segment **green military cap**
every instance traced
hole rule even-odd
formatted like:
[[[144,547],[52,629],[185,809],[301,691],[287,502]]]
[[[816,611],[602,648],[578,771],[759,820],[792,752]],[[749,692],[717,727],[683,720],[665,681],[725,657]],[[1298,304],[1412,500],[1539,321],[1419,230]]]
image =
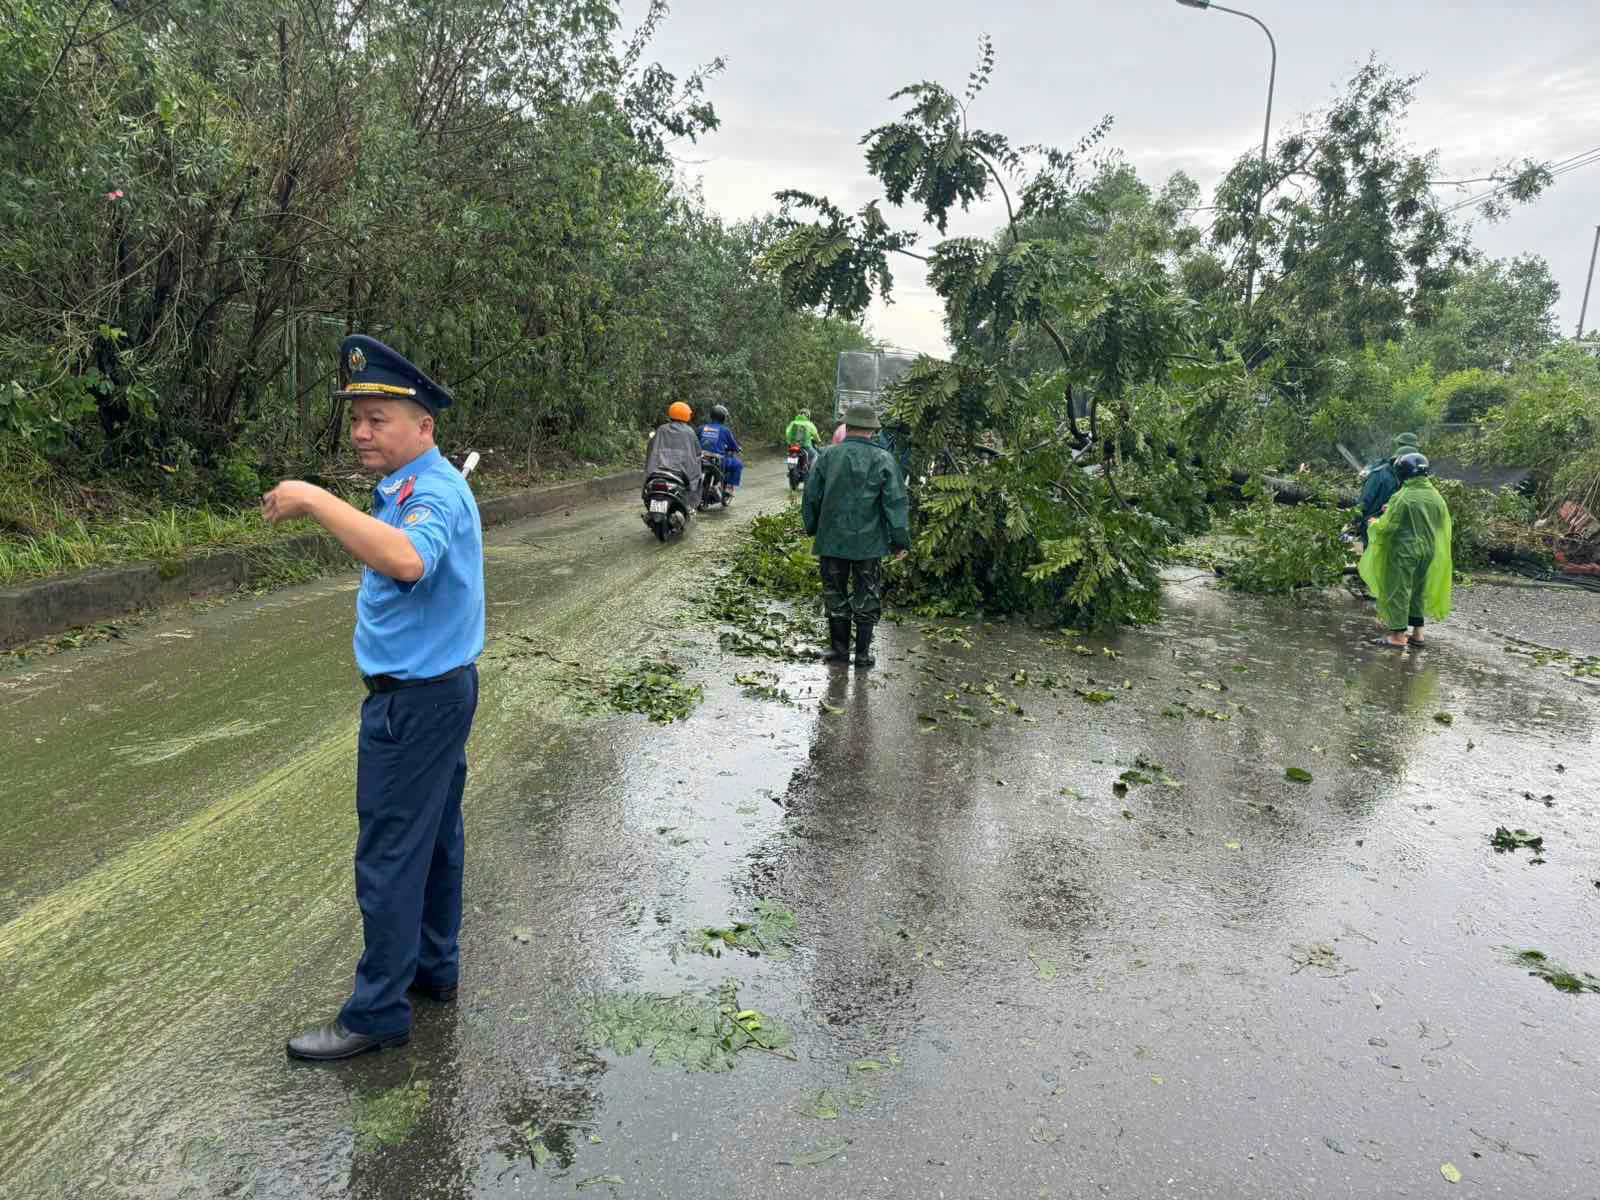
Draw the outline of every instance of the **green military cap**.
[[[844,423],[848,428],[869,429],[881,429],[881,422],[875,407],[868,402],[854,402],[846,407],[843,416]]]
[[[1415,451],[1418,445],[1416,433],[1405,432],[1395,436],[1393,440],[1394,451],[1396,455],[1409,451]]]

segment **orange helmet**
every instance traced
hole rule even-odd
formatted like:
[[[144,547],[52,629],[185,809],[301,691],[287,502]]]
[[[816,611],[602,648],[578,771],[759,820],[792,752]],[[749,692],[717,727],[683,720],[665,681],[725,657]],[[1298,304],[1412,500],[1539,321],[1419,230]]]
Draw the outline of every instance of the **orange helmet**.
[[[668,415],[671,420],[687,423],[691,421],[693,415],[691,407],[684,402],[678,401],[669,406]]]

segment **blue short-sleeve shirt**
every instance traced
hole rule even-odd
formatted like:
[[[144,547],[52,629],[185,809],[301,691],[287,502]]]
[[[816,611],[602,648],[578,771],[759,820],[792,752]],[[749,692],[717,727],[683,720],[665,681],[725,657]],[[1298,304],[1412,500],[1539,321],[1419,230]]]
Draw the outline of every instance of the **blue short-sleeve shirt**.
[[[743,450],[730,429],[718,422],[710,422],[703,427],[700,433],[702,451],[719,454],[739,453]]]
[[[475,499],[464,477],[434,448],[383,479],[374,491],[372,516],[404,532],[423,561],[424,575],[413,583],[400,582],[366,567],[358,596],[354,651],[361,674],[429,679],[476,661],[484,645],[485,606],[481,523]]]

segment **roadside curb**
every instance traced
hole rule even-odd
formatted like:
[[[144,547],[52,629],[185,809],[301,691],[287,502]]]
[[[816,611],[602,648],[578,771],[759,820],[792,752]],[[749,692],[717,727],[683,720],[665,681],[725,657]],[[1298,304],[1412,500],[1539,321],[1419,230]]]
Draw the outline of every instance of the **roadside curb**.
[[[137,562],[33,581],[0,589],[0,650],[144,609],[235,591],[265,576],[286,558],[323,564],[356,564],[338,542],[321,531],[257,547],[217,551],[159,562]],[[586,502],[639,490],[644,474],[635,471],[514,493],[480,502],[479,509],[484,528],[580,506]]]

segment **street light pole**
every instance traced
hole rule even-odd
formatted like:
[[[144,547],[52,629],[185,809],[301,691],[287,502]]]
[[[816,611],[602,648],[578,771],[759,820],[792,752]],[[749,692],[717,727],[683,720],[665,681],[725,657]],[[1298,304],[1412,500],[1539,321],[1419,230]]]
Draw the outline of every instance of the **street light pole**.
[[[1249,13],[1215,4],[1208,0],[1176,0],[1180,5],[1203,10],[1213,10],[1236,15],[1251,21],[1261,28],[1268,40],[1271,53],[1268,91],[1261,152],[1262,178],[1256,197],[1255,212],[1252,220],[1247,273],[1246,308],[1250,309],[1253,298],[1253,282],[1255,263],[1256,234],[1265,189],[1271,118],[1275,85],[1277,53],[1275,41],[1270,30],[1261,20]]]

